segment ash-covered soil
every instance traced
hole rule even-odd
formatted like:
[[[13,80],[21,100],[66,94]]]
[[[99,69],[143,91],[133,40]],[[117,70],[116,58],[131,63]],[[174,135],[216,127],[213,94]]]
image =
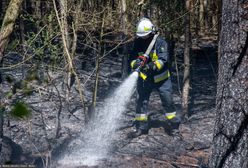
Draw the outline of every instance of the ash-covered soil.
[[[215,118],[215,100],[217,76],[217,61],[216,48],[206,45],[193,51],[192,60],[192,76],[190,113],[188,117],[184,119],[180,127],[180,137],[174,137],[169,135],[166,121],[163,120],[163,112],[161,103],[158,94],[155,92],[151,95],[150,104],[151,127],[148,134],[133,138],[127,136],[132,130],[132,119],[135,114],[135,94],[132,98],[125,113],[119,122],[120,127],[114,136],[114,141],[109,156],[99,161],[97,165],[88,166],[84,165],[73,166],[67,165],[69,167],[95,167],[103,168],[107,167],[134,168],[151,168],[155,167],[182,168],[207,167],[208,160],[211,150],[211,144]],[[50,72],[43,71],[43,75],[47,77],[49,72],[50,78],[48,83],[34,81],[29,83],[33,90],[32,94],[28,96],[22,96],[22,93],[17,93],[18,100],[24,101],[28,104],[32,111],[31,117],[23,120],[19,120],[12,118],[9,114],[10,109],[6,109],[4,127],[4,143],[1,163],[7,160],[14,164],[34,164],[38,167],[58,167],[58,159],[72,149],[74,149],[83,142],[83,138],[79,138],[85,129],[85,115],[80,100],[77,87],[73,86],[69,95],[67,95],[63,73]],[[121,59],[111,57],[106,59],[101,63],[98,104],[101,105],[103,98],[121,83],[120,72],[121,74]],[[80,70],[80,65],[78,65],[78,71],[87,104],[90,104],[94,82],[94,75],[91,74],[94,66],[87,64],[87,70]],[[174,92],[173,96],[179,114],[181,110],[181,95],[178,88],[182,88],[183,61],[181,51],[179,48],[176,53],[179,72],[179,87],[176,75],[175,65],[173,68],[173,86]],[[19,70],[17,72],[13,71],[6,71],[5,75],[15,76],[16,80],[21,80],[24,72]],[[11,89],[12,85],[4,81],[1,92],[6,95]]]

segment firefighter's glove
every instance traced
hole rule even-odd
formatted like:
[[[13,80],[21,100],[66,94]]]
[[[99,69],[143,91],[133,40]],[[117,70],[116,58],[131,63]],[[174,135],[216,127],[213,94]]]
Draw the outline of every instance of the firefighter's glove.
[[[146,66],[146,70],[149,71],[155,71],[156,70],[156,66],[154,62],[149,62]]]
[[[145,54],[142,55],[137,58],[139,59],[144,63],[142,64],[146,64],[148,60],[149,56]]]
[[[133,60],[131,63],[131,68],[134,70],[138,68],[140,65],[141,67],[142,61],[139,59],[135,59],[137,60]]]
[[[144,66],[143,71],[146,72],[151,72],[156,70],[156,64],[155,66],[154,62],[150,62]]]

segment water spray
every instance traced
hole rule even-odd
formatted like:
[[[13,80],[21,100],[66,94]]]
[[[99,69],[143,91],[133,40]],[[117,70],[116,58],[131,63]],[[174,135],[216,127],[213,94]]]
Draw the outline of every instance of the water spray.
[[[95,117],[91,123],[88,128],[82,136],[83,141],[81,145],[76,147],[76,149],[72,151],[72,153],[65,156],[59,162],[60,166],[66,167],[66,165],[75,166],[80,166],[84,165],[89,166],[93,166],[98,164],[98,162],[108,157],[111,147],[116,130],[119,126],[119,120],[126,109],[126,107],[135,89],[137,82],[138,76],[140,72],[138,68],[137,70],[132,73],[107,99],[105,99],[103,107],[96,107],[96,113]]]

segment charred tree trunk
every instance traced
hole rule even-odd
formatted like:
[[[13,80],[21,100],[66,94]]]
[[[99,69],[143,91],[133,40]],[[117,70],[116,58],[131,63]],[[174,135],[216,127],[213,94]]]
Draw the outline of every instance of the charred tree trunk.
[[[191,41],[190,23],[190,13],[185,16],[185,41],[184,58],[184,69],[183,86],[182,101],[183,111],[183,115],[184,117],[187,113],[188,115],[189,107],[189,100],[190,82],[190,59]],[[190,11],[190,4],[191,0],[187,0],[186,3],[186,10],[189,11]]]
[[[219,45],[218,50],[218,63],[220,59],[220,41],[221,29],[221,25],[222,19],[221,21],[222,16],[221,18],[222,12],[222,0],[219,0],[218,3],[218,13],[217,11],[218,15],[218,18],[217,16],[218,20],[218,31],[217,29],[218,33],[218,47]]]
[[[6,12],[2,25],[0,33],[0,68],[2,67],[2,63],[4,54],[4,51],[8,44],[10,34],[11,34],[14,28],[15,21],[17,18],[18,17],[20,8],[21,8],[22,0],[11,0],[11,1]],[[4,110],[0,109],[0,153],[1,153],[2,146],[3,130],[3,121],[4,123],[3,116],[3,111]],[[2,73],[0,70],[0,85],[2,82]],[[2,104],[1,99],[0,100],[0,107],[1,109]]]
[[[248,29],[247,25],[248,19],[247,15],[248,9],[248,1],[230,0],[223,0],[223,5],[222,9],[223,13],[222,18],[222,27],[220,39],[220,52],[219,71],[216,106],[216,119],[213,142],[213,149],[209,164],[211,168],[248,168],[248,88]]]

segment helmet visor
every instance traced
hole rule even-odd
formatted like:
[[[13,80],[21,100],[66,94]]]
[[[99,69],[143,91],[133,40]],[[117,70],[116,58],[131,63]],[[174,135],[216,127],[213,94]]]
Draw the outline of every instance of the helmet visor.
[[[137,30],[136,35],[139,37],[144,37],[149,35],[152,31],[143,32],[145,31],[142,32],[138,32]]]

